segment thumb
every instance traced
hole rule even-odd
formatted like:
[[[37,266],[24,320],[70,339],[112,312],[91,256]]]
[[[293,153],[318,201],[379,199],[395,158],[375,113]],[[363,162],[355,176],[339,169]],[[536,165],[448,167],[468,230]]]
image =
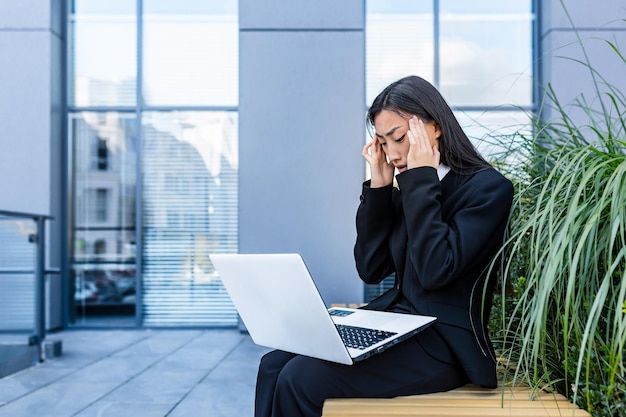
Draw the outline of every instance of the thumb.
[[[437,145],[433,146],[433,161],[435,168],[439,166],[440,162],[440,156],[441,156],[437,146],[435,146]]]

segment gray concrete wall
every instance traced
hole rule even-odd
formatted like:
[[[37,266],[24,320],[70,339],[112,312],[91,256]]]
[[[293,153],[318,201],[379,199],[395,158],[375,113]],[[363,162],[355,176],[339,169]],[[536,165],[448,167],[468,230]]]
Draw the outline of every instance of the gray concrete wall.
[[[326,302],[362,302],[364,289],[355,271],[352,249],[355,237],[355,215],[364,174],[364,163],[360,153],[365,140],[365,63],[364,0],[321,1],[291,0],[239,0],[240,23],[239,182],[240,253],[266,253],[297,252],[302,254]]]
[[[626,3],[619,1],[590,2],[586,0],[567,0],[563,2],[551,0],[540,2],[541,21],[540,45],[541,81],[543,85],[550,83],[554,89],[560,102],[568,107],[569,112],[578,124],[584,125],[588,124],[588,118],[578,107],[569,105],[582,94],[594,109],[600,109],[596,85],[602,93],[609,91],[607,84],[613,86],[622,94],[626,94],[626,64],[607,42],[619,48],[622,54],[626,56]],[[546,117],[554,117],[554,113],[547,112]],[[592,68],[596,71],[594,80]]]
[[[52,215],[57,219],[49,224],[47,244],[51,250],[47,265],[60,266],[60,214],[62,198],[61,187],[61,160],[63,115],[62,92],[62,0],[0,0],[0,150],[0,193],[3,197],[0,201],[0,209]],[[57,276],[50,281],[48,305],[52,307],[48,315],[49,328],[60,326],[60,283]]]

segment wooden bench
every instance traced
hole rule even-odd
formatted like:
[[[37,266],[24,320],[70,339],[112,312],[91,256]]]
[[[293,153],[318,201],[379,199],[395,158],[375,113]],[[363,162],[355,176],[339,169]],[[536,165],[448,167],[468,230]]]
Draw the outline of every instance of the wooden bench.
[[[590,414],[571,403],[563,396],[559,394],[533,391],[531,388],[522,386],[512,388],[484,389],[472,385],[469,385],[447,392],[382,399],[365,398],[361,399],[330,399],[325,402],[322,417],[353,417],[382,416],[405,417],[428,416],[447,417],[480,416],[488,417],[495,416],[531,417],[544,416],[558,416],[589,417]]]
[[[521,417],[556,416],[589,417],[590,414],[571,403],[563,395],[534,390],[529,387],[520,385],[512,387],[507,386],[496,389],[484,389],[470,384],[451,391],[420,395],[398,397],[390,399],[359,398],[353,399],[330,399],[325,402],[323,409],[322,417],[366,417],[370,416],[411,417],[423,416],[446,417],[480,416],[485,417]],[[345,304],[332,304],[337,307],[345,307]],[[354,304],[348,306],[355,308]]]

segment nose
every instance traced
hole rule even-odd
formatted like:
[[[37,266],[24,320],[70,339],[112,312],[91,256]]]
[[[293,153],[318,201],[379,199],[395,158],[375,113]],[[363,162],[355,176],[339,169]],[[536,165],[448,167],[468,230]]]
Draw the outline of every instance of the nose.
[[[402,156],[400,151],[400,147],[392,141],[388,141],[387,144],[387,155],[391,163],[392,162],[393,162],[401,160]]]

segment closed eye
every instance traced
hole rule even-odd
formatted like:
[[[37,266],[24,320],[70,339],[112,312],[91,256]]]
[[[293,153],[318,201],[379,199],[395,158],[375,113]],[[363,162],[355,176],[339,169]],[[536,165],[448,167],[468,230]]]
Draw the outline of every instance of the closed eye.
[[[406,138],[406,134],[405,134],[399,138],[394,140],[396,143],[400,143],[404,141],[403,140]]]

